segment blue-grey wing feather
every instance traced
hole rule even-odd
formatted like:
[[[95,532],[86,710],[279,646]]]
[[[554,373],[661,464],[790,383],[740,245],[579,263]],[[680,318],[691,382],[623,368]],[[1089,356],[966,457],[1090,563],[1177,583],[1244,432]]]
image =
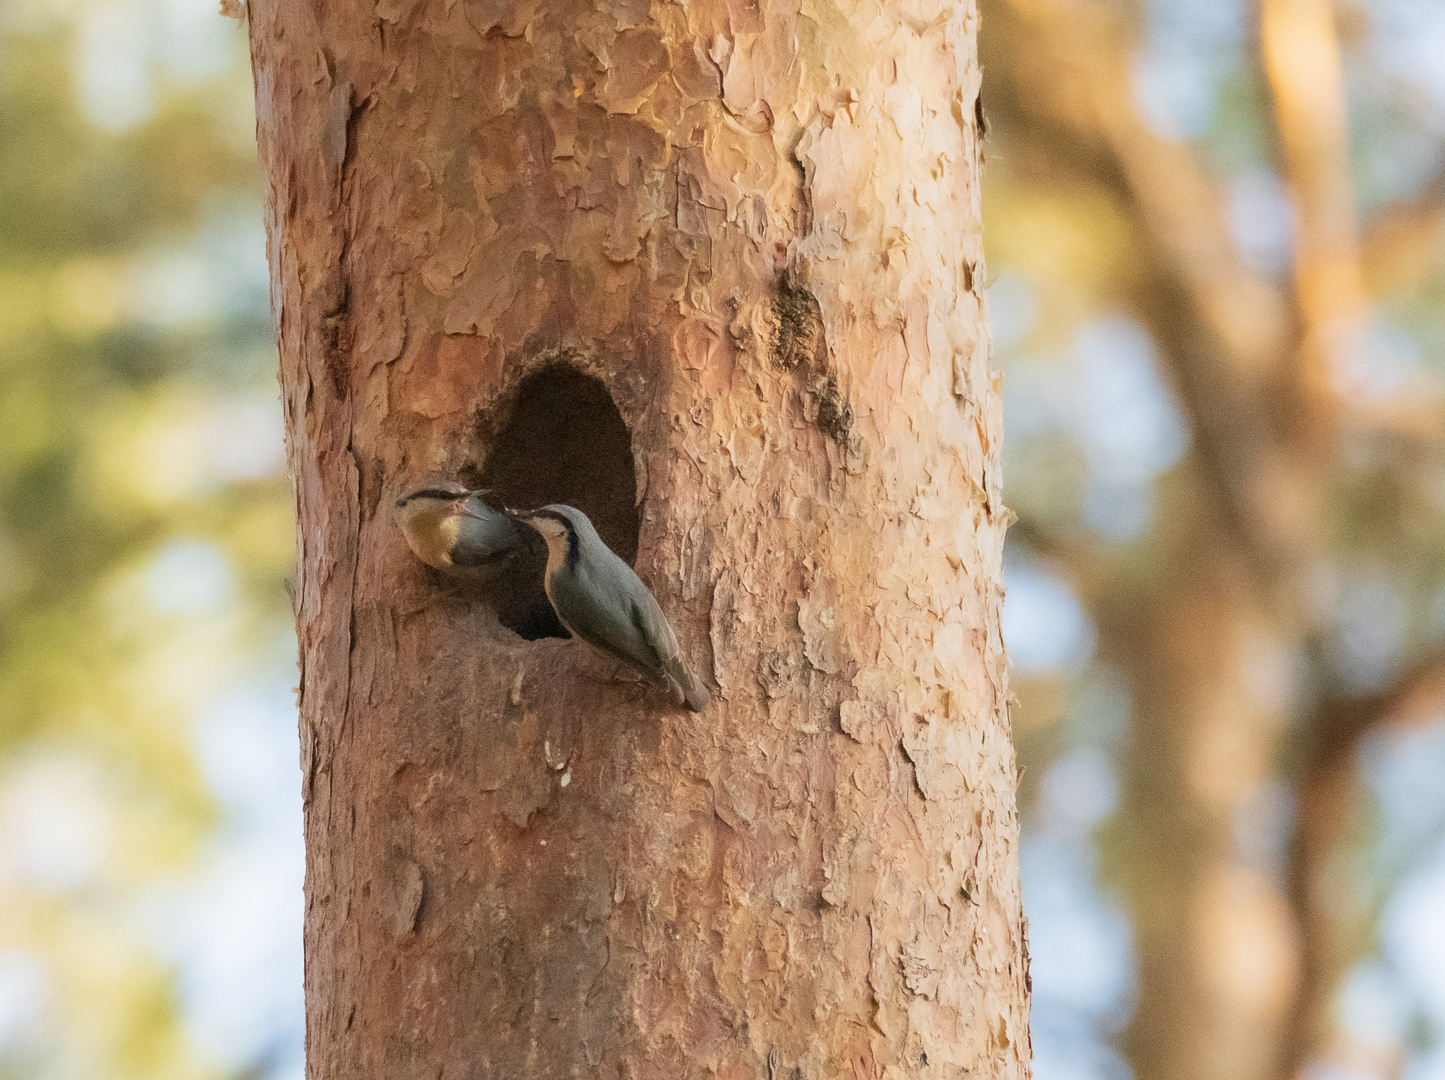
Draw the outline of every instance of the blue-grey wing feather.
[[[578,568],[576,581],[557,576],[549,582],[549,595],[560,619],[575,635],[631,664],[644,674],[654,679],[662,678],[662,670],[656,653],[631,615],[630,597],[610,581],[597,579],[584,564]],[[611,574],[625,581],[620,572],[613,566]]]
[[[562,574],[548,575],[548,595],[561,622],[576,636],[630,664],[644,676],[669,686],[679,702],[698,712],[709,701],[708,691],[686,670],[676,636],[655,597],[629,566],[599,539],[589,525],[579,538],[580,550],[573,575]]]

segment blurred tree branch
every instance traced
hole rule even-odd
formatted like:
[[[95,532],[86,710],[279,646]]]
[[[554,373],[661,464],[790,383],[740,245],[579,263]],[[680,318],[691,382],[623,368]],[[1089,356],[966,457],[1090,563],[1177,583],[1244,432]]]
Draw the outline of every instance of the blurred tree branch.
[[[1242,262],[1227,223],[1224,196],[1185,142],[1161,138],[1142,122],[1132,101],[1132,28],[1116,7],[1068,0],[1008,0],[992,17],[1006,24],[1000,37],[1016,44],[1002,73],[1014,85],[989,107],[1047,153],[1051,167],[1109,191],[1130,209],[1140,228],[1133,306],[1160,348],[1192,427],[1207,498],[1249,570],[1282,639],[1307,659],[1318,706],[1293,720],[1300,759],[1295,830],[1290,839],[1287,898],[1296,921],[1304,964],[1277,1075],[1293,1078],[1317,1048],[1318,1019],[1339,969],[1332,952],[1332,927],[1315,891],[1322,861],[1338,846],[1352,782],[1354,750],[1363,734],[1424,702],[1445,698],[1445,654],[1425,658],[1386,690],[1362,698],[1335,691],[1319,642],[1326,628],[1314,594],[1326,536],[1323,508],[1345,433],[1383,429],[1417,447],[1440,444],[1440,402],[1337,395],[1339,358],[1364,359],[1368,283],[1402,272],[1444,227],[1445,169],[1417,198],[1388,208],[1360,235],[1355,222],[1345,132],[1339,50],[1328,0],[1261,0],[1260,60],[1270,90],[1283,166],[1297,216],[1293,297]]]
[[[1261,63],[1271,89],[1283,169],[1295,214],[1293,279],[1302,339],[1291,367],[1296,438],[1307,445],[1326,445],[1336,429],[1338,368],[1348,359],[1361,359],[1365,351],[1366,310],[1354,213],[1354,197],[1345,127],[1345,96],[1333,5],[1327,0],[1259,0]]]
[[[1140,121],[1130,96],[1129,30],[1111,8],[1068,0],[1012,0],[1008,14],[1021,23],[1009,36],[1030,43],[1029,55],[1018,57],[1017,91],[1008,98],[1021,109],[1019,119],[1045,141],[1060,147],[1074,166],[1130,203],[1146,229],[1140,239],[1149,265],[1139,270],[1138,313],[1159,344],[1196,435],[1199,454],[1222,516],[1251,567],[1262,596],[1288,620],[1297,619],[1297,580],[1310,558],[1304,553],[1310,533],[1302,508],[1281,494],[1294,487],[1294,469],[1282,453],[1269,403],[1280,360],[1293,336],[1288,305],[1279,290],[1240,261],[1228,231],[1222,200],[1186,144],[1157,137]]]
[[[1362,273],[1367,286],[1373,295],[1412,287],[1441,266],[1442,230],[1445,226],[1445,160],[1437,165],[1433,174],[1414,195],[1387,206],[1366,225],[1361,238]]]
[[[1281,292],[1239,260],[1224,217],[1223,200],[1185,143],[1157,137],[1140,121],[1129,97],[1128,33],[1107,7],[1068,0],[1011,0],[1013,15],[1025,24],[1013,32],[1036,48],[1019,80],[1045,92],[1010,97],[1037,110],[1017,118],[1066,153],[1073,167],[1129,199],[1146,225],[1149,263],[1139,274],[1153,303],[1141,311],[1169,363],[1226,521],[1252,553],[1266,593],[1276,596],[1287,564],[1307,561],[1301,550],[1313,548],[1314,520],[1285,527],[1277,495],[1300,476],[1281,461],[1283,437],[1273,418],[1289,406],[1286,398],[1267,410],[1277,372],[1294,368],[1289,358],[1307,332],[1287,330],[1310,319],[1292,314]],[[1306,260],[1319,248],[1336,261],[1355,247],[1346,179],[1323,159],[1344,153],[1342,121],[1297,116],[1326,90],[1307,92],[1289,85],[1296,79],[1313,79],[1322,64],[1339,64],[1332,38],[1320,44],[1327,56],[1300,57],[1298,45],[1276,61],[1275,83],[1291,128],[1316,130],[1320,146],[1298,129],[1289,140],[1301,162],[1290,172],[1308,176],[1307,184],[1322,190],[1304,197],[1305,233],[1319,238],[1299,241]],[[1398,248],[1433,243],[1445,221],[1445,165],[1416,196],[1379,214],[1361,245],[1375,275],[1409,259]],[[1357,273],[1321,268],[1299,289],[1343,289]],[[1341,705],[1342,714],[1377,716],[1376,697],[1359,706]],[[1275,5],[1320,7],[1320,0],[1267,0],[1265,10]],[[1300,302],[1328,320],[1331,304],[1313,299]],[[1294,372],[1297,381],[1315,383],[1321,374]],[[1364,303],[1362,293],[1341,299],[1351,307]],[[1274,17],[1318,19],[1318,11]],[[1316,457],[1313,469],[1326,470],[1330,461]],[[1297,612],[1301,601],[1291,598],[1284,609]],[[1315,222],[1315,218],[1333,216],[1347,221]],[[1390,415],[1366,410],[1367,419]],[[1308,588],[1296,579],[1289,591]],[[1405,433],[1420,433],[1412,422]]]
[[[1323,160],[1342,149],[1342,120],[1324,124],[1316,147],[1305,132],[1292,136],[1302,163],[1291,172],[1307,175],[1318,192],[1300,203],[1302,219],[1301,259],[1312,264],[1297,287],[1298,305],[1239,258],[1226,218],[1224,198],[1185,142],[1163,138],[1143,124],[1131,99],[1130,30],[1113,8],[1070,0],[1011,0],[1003,16],[1018,23],[1007,35],[1030,43],[1028,54],[1013,58],[1015,88],[1001,105],[1087,178],[1127,200],[1144,226],[1137,312],[1159,344],[1198,440],[1198,449],[1223,518],[1242,546],[1263,595],[1281,617],[1309,629],[1310,572],[1319,561],[1319,491],[1340,426],[1384,429],[1418,443],[1438,443],[1445,421],[1439,402],[1412,400],[1369,401],[1357,395],[1341,415],[1322,373],[1319,341],[1343,331],[1333,307],[1350,310],[1349,320],[1362,319],[1361,246],[1376,274],[1406,262],[1411,252],[1438,239],[1445,169],[1414,200],[1389,208],[1356,246],[1352,210],[1339,207],[1341,179]],[[1308,77],[1320,59],[1275,75],[1292,108],[1307,108],[1312,96],[1283,86],[1292,76]],[[1298,420],[1304,398],[1330,424]],[[1321,127],[1291,116],[1290,129]]]
[[[1323,699],[1298,728],[1302,736],[1297,755],[1295,826],[1291,834],[1287,860],[1287,893],[1302,942],[1300,981],[1281,1053],[1280,1078],[1299,1077],[1324,1036],[1323,1022],[1335,983],[1349,959],[1337,945],[1338,929],[1324,869],[1346,825],[1355,785],[1355,754],[1363,737],[1385,725],[1403,726],[1423,723],[1437,715],[1445,699],[1445,650],[1436,650],[1409,667],[1389,686],[1371,694]]]

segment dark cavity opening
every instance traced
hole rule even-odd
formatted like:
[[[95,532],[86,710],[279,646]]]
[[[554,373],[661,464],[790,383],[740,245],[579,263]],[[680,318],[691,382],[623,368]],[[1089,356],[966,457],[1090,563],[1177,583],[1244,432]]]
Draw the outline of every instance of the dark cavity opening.
[[[564,503],[584,511],[605,543],[630,564],[636,560],[641,519],[635,502],[636,482],[630,432],[603,382],[561,363],[530,374],[520,384],[501,426],[489,440],[492,448],[475,483],[492,490],[489,502],[517,509],[531,509],[551,503]],[[541,588],[547,553],[540,539],[532,534],[536,542],[514,567],[488,590],[501,624],[527,640],[566,636]]]

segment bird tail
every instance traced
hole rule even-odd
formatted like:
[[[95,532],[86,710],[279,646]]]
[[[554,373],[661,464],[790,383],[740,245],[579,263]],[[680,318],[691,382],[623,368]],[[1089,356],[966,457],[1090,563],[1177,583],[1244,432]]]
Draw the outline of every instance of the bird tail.
[[[700,712],[710,703],[711,695],[707,688],[687,670],[679,657],[665,666],[664,681],[670,689],[677,704],[684,705],[694,713]]]
[[[682,694],[684,702],[689,710],[695,713],[701,712],[709,703],[711,699],[710,693],[704,684],[685,669],[677,671],[677,682]]]

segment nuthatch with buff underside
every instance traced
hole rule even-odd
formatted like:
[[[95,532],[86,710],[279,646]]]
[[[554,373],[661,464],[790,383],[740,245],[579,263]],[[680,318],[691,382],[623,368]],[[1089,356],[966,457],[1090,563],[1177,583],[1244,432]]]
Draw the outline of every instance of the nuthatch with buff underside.
[[[510,516],[537,531],[547,543],[548,555],[544,581],[545,592],[560,622],[575,636],[628,665],[653,681],[667,686],[677,702],[699,713],[711,700],[707,688],[686,669],[675,634],[655,597],[627,563],[606,546],[583,511],[563,504],[552,504],[536,510],[522,512],[507,510]]]
[[[448,481],[435,486],[416,490],[397,500],[395,504],[399,524],[409,546],[418,559],[430,566],[444,571],[477,570],[497,563],[523,547],[525,536],[509,516],[487,505],[481,497],[489,493],[484,489],[470,489],[459,483]]]

